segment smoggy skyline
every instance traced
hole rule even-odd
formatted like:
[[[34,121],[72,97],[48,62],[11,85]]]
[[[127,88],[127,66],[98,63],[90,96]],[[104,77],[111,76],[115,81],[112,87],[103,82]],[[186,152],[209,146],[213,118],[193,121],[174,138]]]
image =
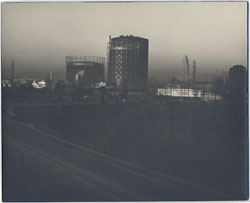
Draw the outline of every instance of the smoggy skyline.
[[[176,70],[178,72],[184,69],[183,58],[185,54],[189,56],[191,62],[196,59],[198,71],[223,70],[237,64],[247,65],[247,2],[241,2],[136,2],[128,3],[2,3],[2,73],[9,72],[12,58],[15,62],[16,72],[28,71],[49,72],[65,72],[65,57],[69,55],[78,56],[101,56],[107,58],[107,43],[110,35],[114,37],[121,35],[133,35],[149,39],[149,71],[152,76],[155,72]]]

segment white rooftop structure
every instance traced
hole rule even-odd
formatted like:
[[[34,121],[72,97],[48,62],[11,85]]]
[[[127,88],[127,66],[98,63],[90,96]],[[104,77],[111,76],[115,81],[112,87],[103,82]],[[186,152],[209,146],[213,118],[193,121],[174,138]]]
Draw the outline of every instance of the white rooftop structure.
[[[46,82],[44,80],[36,82],[35,79],[32,83],[32,85],[34,88],[41,89],[46,87]]]

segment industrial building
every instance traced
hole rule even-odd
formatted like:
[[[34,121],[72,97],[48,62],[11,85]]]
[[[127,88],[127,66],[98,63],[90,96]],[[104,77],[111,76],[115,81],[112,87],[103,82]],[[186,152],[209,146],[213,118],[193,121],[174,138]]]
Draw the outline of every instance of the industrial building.
[[[248,87],[247,80],[247,70],[244,66],[240,65],[235,65],[229,69],[229,82],[228,80],[229,88],[229,96],[231,100],[242,100],[242,101],[246,99],[247,91],[247,85]]]
[[[66,78],[68,83],[73,86],[90,87],[95,87],[96,83],[103,81],[104,81],[104,77],[105,59],[104,57],[90,56],[79,57],[75,56],[67,56],[66,59],[66,66],[67,78]]]
[[[33,88],[40,89],[42,89],[46,87],[46,83],[45,80],[39,81],[34,80],[32,83]]]
[[[157,95],[159,96],[163,96],[180,97],[196,97],[201,98],[202,94],[203,93],[199,90],[190,89],[180,88],[158,88],[157,91]]]
[[[156,94],[158,96],[162,96],[180,98],[197,98],[202,99],[202,100],[207,102],[214,101],[222,100],[222,97],[213,93],[213,92],[198,90],[200,89],[196,89],[178,88],[167,87],[165,88],[158,88]]]
[[[123,88],[141,90],[146,90],[148,83],[148,39],[137,37],[130,35],[125,36],[121,35],[121,36],[113,38],[109,37],[108,48],[107,77],[109,85],[119,88]]]

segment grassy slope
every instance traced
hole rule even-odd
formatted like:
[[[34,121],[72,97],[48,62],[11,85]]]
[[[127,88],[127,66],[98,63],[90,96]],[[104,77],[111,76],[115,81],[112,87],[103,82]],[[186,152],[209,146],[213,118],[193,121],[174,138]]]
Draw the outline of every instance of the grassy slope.
[[[202,185],[210,187],[238,198],[242,185],[239,181],[240,177],[234,174],[240,172],[237,160],[237,147],[234,145],[238,135],[233,132],[234,123],[228,112],[226,105],[222,104],[208,104],[204,105],[182,104],[175,104],[173,108],[173,134],[171,134],[171,120],[170,105],[167,103],[161,105],[157,102],[140,104],[134,102],[116,105],[110,105],[106,104],[104,107],[100,104],[76,106],[39,107],[23,108],[19,107],[16,112],[20,117],[23,120],[33,123],[38,126],[43,126],[60,132],[64,138],[74,142],[131,162],[165,173],[172,174]]]

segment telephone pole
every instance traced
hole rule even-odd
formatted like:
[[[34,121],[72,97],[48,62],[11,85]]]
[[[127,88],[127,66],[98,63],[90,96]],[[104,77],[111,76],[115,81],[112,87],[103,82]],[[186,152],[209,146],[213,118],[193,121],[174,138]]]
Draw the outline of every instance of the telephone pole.
[[[189,60],[186,54],[185,57],[185,62],[187,67],[186,72],[187,77],[187,81],[188,95],[189,97],[189,88],[190,84],[188,83],[190,83],[189,79],[190,69]]]
[[[15,81],[14,76],[14,60],[12,60],[11,65],[11,79],[10,77],[11,82],[11,86],[14,87],[15,83],[14,85]]]
[[[197,95],[196,88],[196,62],[194,59],[193,64],[193,86],[194,100],[195,101]]]
[[[171,149],[172,157],[171,155],[172,172],[173,176],[175,173],[175,157],[176,159],[175,154],[175,144],[174,129],[174,105],[172,101],[170,104],[170,133],[171,145]]]

